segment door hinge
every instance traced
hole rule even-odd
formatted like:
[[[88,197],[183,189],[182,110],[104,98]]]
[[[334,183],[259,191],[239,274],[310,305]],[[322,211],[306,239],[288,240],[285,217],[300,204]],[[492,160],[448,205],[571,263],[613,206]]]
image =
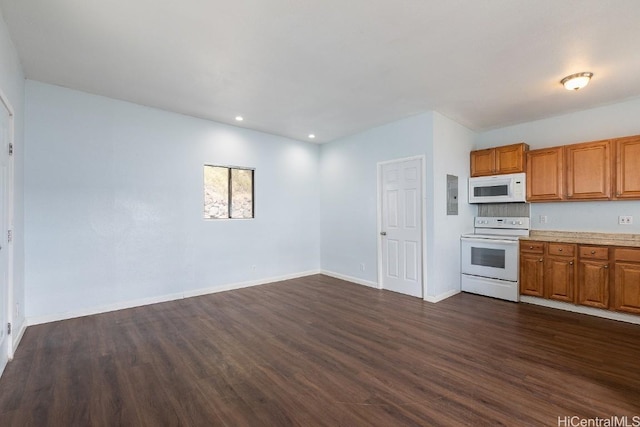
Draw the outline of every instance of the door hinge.
[[[12,242],[12,238],[13,238],[12,234],[12,230],[8,230],[8,233],[7,238],[9,243]]]
[[[11,335],[12,329],[12,325],[13,324],[9,323],[7,325],[7,334],[10,335]]]
[[[9,155],[13,155],[14,153],[14,148],[13,143],[9,143],[8,153]]]

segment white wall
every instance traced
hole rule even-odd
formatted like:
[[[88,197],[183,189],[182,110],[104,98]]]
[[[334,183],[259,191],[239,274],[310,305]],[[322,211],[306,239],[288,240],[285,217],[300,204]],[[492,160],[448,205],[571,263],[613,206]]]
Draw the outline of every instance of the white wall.
[[[471,207],[462,202],[459,217],[446,217],[446,174],[459,175],[461,188],[460,199],[466,200],[465,182],[468,176],[469,162],[469,152],[472,147],[473,133],[435,112],[431,112],[398,121],[323,145],[321,149],[321,168],[322,180],[321,197],[322,217],[321,221],[322,253],[321,264],[323,271],[377,287],[377,162],[422,155],[426,156],[426,198],[427,210],[424,214],[427,252],[426,280],[427,288],[426,298],[432,300],[459,291],[459,237],[462,232],[471,230],[473,224]],[[360,270],[361,263],[365,263],[365,272]]]
[[[13,298],[14,302],[13,313],[13,340],[19,339],[24,322],[25,291],[24,286],[24,205],[23,201],[24,141],[24,75],[16,51],[10,38],[5,22],[0,13],[0,88],[11,104],[15,113],[14,120],[15,129],[14,140],[14,235],[13,248],[14,252],[13,275]]]
[[[476,148],[485,148],[524,141],[533,149],[640,134],[640,98],[606,106],[488,131],[478,134],[476,141]],[[640,201],[609,201],[605,202],[575,202],[531,203],[532,229],[629,233],[640,233]],[[618,225],[618,215],[634,215],[634,225]],[[543,224],[538,220],[541,215],[548,216],[548,223]]]
[[[321,146],[321,234],[322,238],[321,265],[323,270],[377,286],[377,163],[384,161],[426,154],[431,143],[432,125],[431,114],[423,114],[398,121],[329,143]],[[365,272],[360,270],[361,263],[365,263]]]
[[[429,271],[433,273],[429,278],[429,296],[438,299],[460,291],[460,242],[459,238],[461,234],[472,232],[476,208],[468,203],[468,179],[470,171],[470,159],[469,152],[473,149],[475,133],[438,113],[434,113],[433,175],[434,195],[434,209],[427,214],[432,217],[433,221],[429,223],[434,229],[427,233],[436,238],[428,240],[428,261]],[[454,216],[446,214],[446,174],[458,176],[459,194],[459,214]]]
[[[28,317],[44,320],[165,297],[174,297],[229,285],[318,271],[320,255],[319,218],[319,146],[167,112],[27,80],[26,93],[25,214],[26,242],[26,296]],[[204,163],[255,167],[255,220],[203,220],[203,167]]]

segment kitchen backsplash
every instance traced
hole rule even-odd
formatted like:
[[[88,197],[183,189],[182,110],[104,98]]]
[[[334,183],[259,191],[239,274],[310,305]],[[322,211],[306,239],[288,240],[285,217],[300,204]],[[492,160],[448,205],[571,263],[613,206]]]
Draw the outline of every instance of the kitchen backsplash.
[[[482,217],[530,217],[530,205],[527,203],[493,203],[489,204],[478,204],[478,212],[477,216]]]

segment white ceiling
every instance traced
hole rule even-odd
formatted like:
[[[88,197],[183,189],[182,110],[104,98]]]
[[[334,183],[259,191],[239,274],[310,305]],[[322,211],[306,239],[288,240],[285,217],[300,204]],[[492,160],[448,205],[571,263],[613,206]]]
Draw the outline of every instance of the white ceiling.
[[[24,67],[27,78],[235,125],[234,117],[240,113],[246,119],[240,126],[303,140],[312,132],[320,143],[425,111],[435,110],[476,131],[547,117],[640,96],[640,1],[636,0],[287,0],[0,0],[2,11]],[[580,71],[593,71],[592,84],[578,92],[566,92],[558,82],[563,76]]]

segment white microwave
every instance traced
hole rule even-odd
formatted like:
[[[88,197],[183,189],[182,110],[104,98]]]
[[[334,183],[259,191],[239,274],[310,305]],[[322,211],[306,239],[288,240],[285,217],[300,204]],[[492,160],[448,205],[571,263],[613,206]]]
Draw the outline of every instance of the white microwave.
[[[515,174],[509,174],[469,178],[469,203],[499,203],[522,202],[526,202],[526,177],[525,173],[517,173]]]

